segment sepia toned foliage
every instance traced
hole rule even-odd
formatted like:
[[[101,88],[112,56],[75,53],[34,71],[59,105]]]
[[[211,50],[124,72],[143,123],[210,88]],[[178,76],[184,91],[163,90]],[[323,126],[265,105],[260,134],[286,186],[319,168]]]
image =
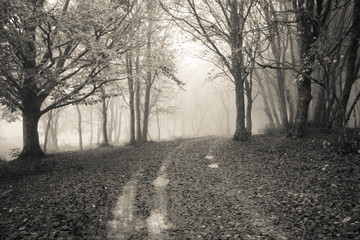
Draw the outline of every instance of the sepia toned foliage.
[[[160,94],[166,82],[182,87],[183,83],[176,75],[175,48],[176,34],[186,35],[189,40],[204,49],[199,57],[211,63],[216,69],[209,79],[220,82],[226,79],[233,84],[236,107],[235,131],[233,136],[234,140],[247,140],[252,133],[253,123],[252,110],[258,99],[262,100],[269,127],[280,129],[296,138],[306,135],[308,126],[323,127],[344,134],[346,126],[356,126],[359,116],[357,103],[360,98],[357,87],[360,67],[358,54],[359,44],[359,2],[352,0],[333,1],[329,0],[293,1],[223,0],[194,1],[190,0],[168,1],[164,0],[102,1],[67,0],[49,1],[34,0],[20,1],[3,1],[1,3],[0,37],[1,51],[0,82],[4,87],[0,89],[0,104],[4,106],[3,115],[21,115],[23,123],[23,157],[43,155],[51,128],[51,111],[72,104],[94,104],[101,101],[106,102],[104,95],[121,96],[129,109],[128,130],[130,144],[148,141],[150,126],[156,122],[157,136],[161,137],[160,114],[168,114],[165,108],[174,109],[171,105],[161,107],[161,101],[166,101],[166,94]],[[115,136],[115,111],[120,112],[114,105],[106,103],[102,109],[102,124],[98,129],[102,131],[104,144],[108,145]],[[44,128],[44,149],[40,148],[38,125],[40,117],[50,112],[48,124]],[[110,82],[116,82],[117,89],[113,92],[108,91]],[[213,115],[214,125],[220,125],[220,121]],[[193,133],[200,134],[193,123]],[[201,118],[212,111],[204,110]],[[122,129],[118,120],[116,130]],[[77,115],[81,117],[81,107]]]
[[[6,87],[1,89],[1,103],[7,106],[12,111],[18,110],[22,111],[24,144],[22,157],[44,155],[39,145],[38,130],[38,122],[41,116],[52,109],[65,106],[83,100],[92,94],[100,87],[108,81],[113,81],[117,78],[100,77],[99,73],[110,66],[114,53],[124,51],[126,47],[123,42],[121,33],[127,31],[132,22],[126,10],[115,6],[110,3],[102,4],[98,1],[94,1],[90,4],[85,4],[81,1],[73,1],[57,2],[60,4],[50,4],[44,1],[2,1],[1,24],[1,84]],[[49,98],[49,104],[45,107],[42,103]]]

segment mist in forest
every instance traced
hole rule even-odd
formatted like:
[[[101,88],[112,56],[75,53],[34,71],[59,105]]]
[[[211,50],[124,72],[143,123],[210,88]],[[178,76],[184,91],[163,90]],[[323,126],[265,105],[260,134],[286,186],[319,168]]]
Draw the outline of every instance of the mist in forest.
[[[177,70],[177,77],[186,84],[182,88],[174,87],[171,97],[164,102],[158,103],[159,115],[156,114],[156,106],[152,107],[149,124],[149,141],[171,140],[178,138],[187,138],[214,135],[231,137],[235,129],[235,100],[233,83],[226,79],[209,79],[214,70],[214,65],[196,56],[196,47],[185,45],[177,46],[178,53],[176,61]],[[78,112],[75,104],[56,110],[53,117],[57,119],[57,147],[55,148],[50,133],[48,137],[47,152],[79,150]],[[111,145],[126,145],[129,141],[129,111],[126,101],[122,95],[108,99],[108,137]],[[101,127],[101,108],[99,103],[92,105],[78,105],[81,114],[82,144],[84,149],[98,147],[102,142]],[[15,122],[9,123],[3,120],[0,121],[0,157],[10,159],[9,154],[18,151],[22,148],[22,127],[21,118]],[[254,107],[252,113],[253,125],[252,134],[259,133],[266,123],[263,107],[259,96],[254,101]],[[43,148],[48,114],[41,117],[38,129],[41,145]]]
[[[232,137],[237,141],[247,140],[251,135],[263,132],[286,133],[297,139],[306,136],[309,127],[324,128],[328,131],[341,132],[346,127],[359,127],[360,108],[359,101],[359,30],[353,27],[358,25],[360,6],[357,1],[349,1],[340,7],[330,1],[322,2],[316,9],[310,5],[306,7],[284,1],[273,3],[269,1],[195,1],[144,1],[83,1],[68,0],[64,1],[40,1],[38,6],[34,2],[10,1],[3,12],[4,19],[18,19],[7,23],[1,29],[3,37],[0,70],[0,120],[0,155],[21,152],[20,158],[41,157],[46,153],[93,148],[100,146],[134,144],[173,139],[198,137],[212,135]],[[12,47],[14,42],[24,47],[20,55],[17,47]],[[28,21],[28,16],[38,21]],[[305,16],[313,16],[311,22]],[[340,137],[346,142],[346,135]],[[21,115],[24,122],[22,131]]]

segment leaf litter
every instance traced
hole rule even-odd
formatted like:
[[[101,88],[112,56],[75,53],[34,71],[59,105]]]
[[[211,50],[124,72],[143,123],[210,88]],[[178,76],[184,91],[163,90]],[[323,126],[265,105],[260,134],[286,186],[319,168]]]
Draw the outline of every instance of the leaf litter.
[[[328,149],[324,149],[320,140],[314,141],[311,137],[298,140],[277,138],[272,136],[253,136],[249,141],[241,142],[235,142],[229,139],[209,138],[202,141],[193,141],[183,144],[183,149],[176,152],[173,157],[174,161],[170,165],[168,174],[170,181],[168,188],[169,202],[168,216],[176,228],[169,233],[172,239],[340,239],[357,238],[360,234],[360,177],[359,154],[340,155]],[[210,159],[222,166],[215,171],[208,167],[209,163],[208,153],[211,148],[214,157]]]
[[[125,185],[134,173],[146,173],[159,167],[163,158],[172,148],[178,144],[177,142],[146,143],[138,147],[120,147],[102,148],[80,152],[72,152],[53,155],[31,164],[16,162],[10,162],[1,166],[0,173],[0,191],[1,195],[0,204],[0,239],[106,239],[108,228],[107,224],[113,218],[112,211]],[[135,196],[135,208],[139,209],[139,196]],[[139,188],[142,191],[143,182]]]
[[[359,154],[342,155],[323,147],[323,139],[306,138],[299,140],[277,138],[276,136],[254,136],[247,142],[235,142],[230,139],[213,137],[178,141],[146,144],[137,148],[131,147],[112,148],[60,154],[48,157],[37,164],[16,166],[15,162],[11,164],[3,164],[0,168],[0,239],[106,239],[108,221],[112,219],[112,211],[124,186],[136,172],[137,182],[134,206],[136,216],[147,220],[156,206],[153,200],[156,192],[153,181],[157,179],[159,170],[165,158],[170,159],[166,170],[167,178],[166,193],[168,202],[167,209],[167,217],[171,223],[171,228],[164,230],[168,239],[356,239],[360,234],[360,179]],[[148,239],[147,227],[134,233],[129,239]],[[213,169],[207,166],[215,163],[221,167]]]

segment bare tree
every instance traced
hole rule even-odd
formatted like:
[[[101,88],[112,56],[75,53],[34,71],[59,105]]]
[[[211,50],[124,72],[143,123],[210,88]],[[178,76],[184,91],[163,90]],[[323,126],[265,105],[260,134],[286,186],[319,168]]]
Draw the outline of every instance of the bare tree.
[[[360,33],[360,1],[353,0],[353,5],[352,24],[350,29],[351,31],[348,49],[348,54],[346,66],[346,75],[341,97],[338,105],[334,127],[338,131],[343,128],[349,119],[352,110],[354,105],[350,108],[350,110],[347,114],[346,109],[349,103],[349,99],[352,87],[358,77],[358,74],[360,66],[360,62],[358,58],[358,54]],[[356,98],[356,103],[358,100],[360,95],[359,92]]]
[[[326,1],[320,0],[301,1],[293,0],[293,10],[295,11],[295,15],[297,27],[299,52],[300,68],[297,83],[298,96],[297,101],[297,108],[295,122],[294,136],[299,137],[304,136],[308,119],[308,114],[309,104],[312,98],[311,93],[311,73],[313,72],[316,55],[312,48],[313,43],[318,39],[321,29],[325,23],[330,11],[331,0]]]
[[[245,113],[244,82],[247,75],[244,62],[244,35],[246,31],[246,22],[255,3],[253,0],[247,2],[238,0],[220,1],[213,1],[207,0],[199,2],[191,0],[179,1],[173,6],[162,4],[163,8],[176,20],[180,27],[193,36],[197,40],[203,44],[217,58],[230,74],[235,84],[236,118],[236,126],[234,136],[234,140],[244,140],[248,138],[249,134],[245,126]]]

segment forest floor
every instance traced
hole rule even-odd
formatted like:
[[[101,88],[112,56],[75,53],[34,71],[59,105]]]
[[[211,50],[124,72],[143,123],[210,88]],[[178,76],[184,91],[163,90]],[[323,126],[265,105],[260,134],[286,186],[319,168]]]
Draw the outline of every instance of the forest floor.
[[[256,135],[246,142],[235,142],[229,138],[211,137],[145,144],[137,146],[113,147],[51,155],[32,164],[16,160],[8,163],[0,163],[0,239],[360,239],[360,154],[338,154],[330,143],[331,137],[324,134],[315,134],[301,140],[274,136]],[[114,236],[110,222],[121,219],[124,209],[117,209],[119,203],[133,206],[126,226],[131,229],[124,235]]]

